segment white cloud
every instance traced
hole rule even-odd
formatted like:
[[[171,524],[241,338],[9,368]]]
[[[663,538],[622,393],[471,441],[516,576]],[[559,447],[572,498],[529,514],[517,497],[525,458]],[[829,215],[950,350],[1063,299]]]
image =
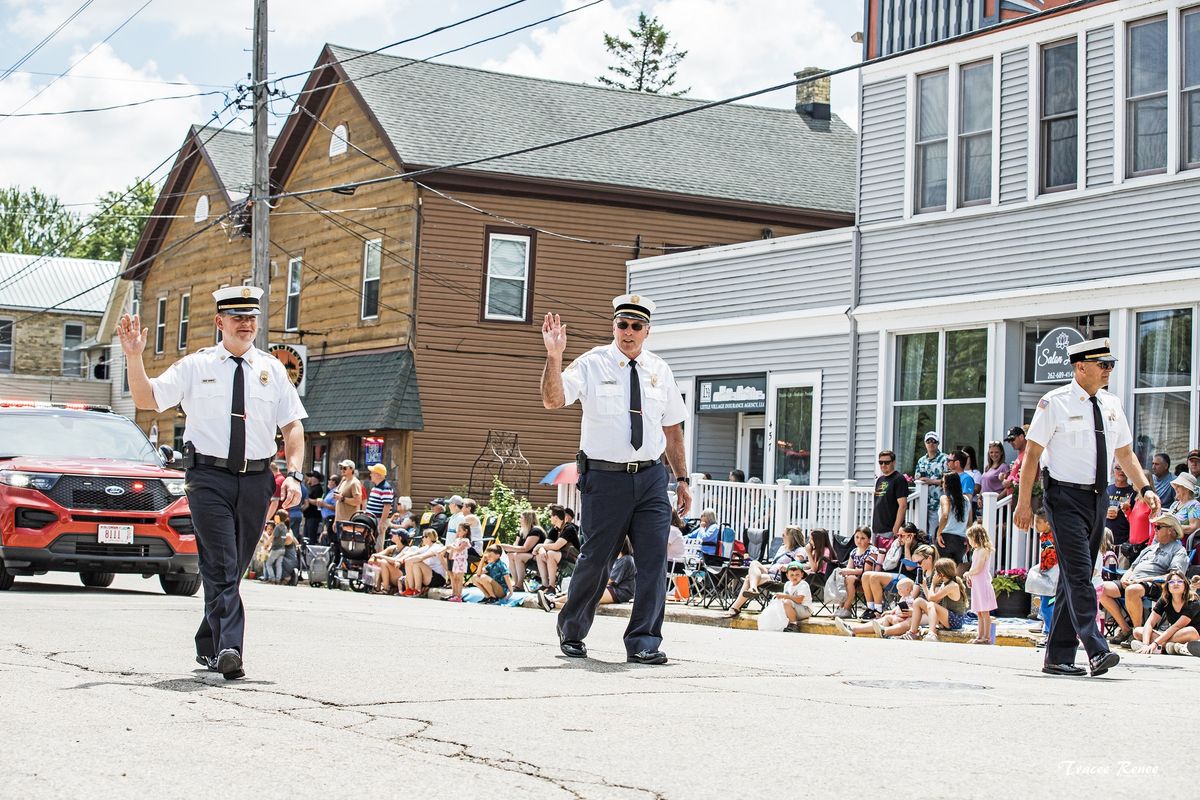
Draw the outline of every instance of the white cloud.
[[[204,121],[204,97],[153,103],[133,108],[90,114],[0,119],[0,153],[4,154],[3,184],[39,187],[69,203],[90,202],[103,192],[121,188],[142,176],[181,144],[189,123]],[[166,95],[189,94],[199,90],[185,86],[168,87],[124,81],[75,81],[67,79],[56,82],[20,113],[115,105]],[[86,61],[89,74],[122,79],[165,79],[153,61],[137,67],[122,61],[108,45],[100,46]],[[16,73],[0,84],[0,109],[16,109],[50,80]],[[75,60],[91,46],[78,49],[71,59]]]
[[[739,0],[659,0],[644,7],[647,14],[658,18],[679,48],[689,52],[681,63],[676,84],[691,89],[690,96],[707,99],[719,99],[791,80],[795,71],[810,66],[833,68],[858,62],[861,49],[849,40],[854,31],[841,30],[814,0],[758,0],[752,5]],[[485,62],[487,69],[566,80],[593,83],[611,61],[602,45],[602,32],[624,35],[636,22],[639,6],[633,3],[605,4],[570,17],[554,30],[539,29],[532,34],[530,45],[522,44],[504,58]],[[833,78],[833,110],[851,125],[857,126],[857,78],[853,72]],[[747,101],[757,104],[788,108],[794,107],[794,90],[787,89]]]

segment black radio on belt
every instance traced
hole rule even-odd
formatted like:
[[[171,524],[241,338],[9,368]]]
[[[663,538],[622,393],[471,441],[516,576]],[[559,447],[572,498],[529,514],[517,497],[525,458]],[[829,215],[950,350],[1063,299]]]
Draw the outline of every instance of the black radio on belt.
[[[584,451],[581,450],[577,452],[575,460],[576,461],[577,471],[580,476],[587,472],[587,464],[588,460]]]
[[[181,453],[182,455],[182,466],[186,469],[192,469],[195,465],[195,457],[196,453],[194,445],[190,442],[184,442]]]

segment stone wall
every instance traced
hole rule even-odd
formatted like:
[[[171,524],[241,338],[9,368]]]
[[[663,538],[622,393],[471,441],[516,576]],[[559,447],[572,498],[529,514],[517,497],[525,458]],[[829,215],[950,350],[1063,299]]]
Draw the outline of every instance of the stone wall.
[[[13,373],[40,376],[62,376],[63,360],[64,326],[68,323],[82,323],[84,327],[84,339],[94,336],[100,323],[100,314],[42,312],[30,317],[28,309],[0,309],[0,320],[14,320],[13,343]]]

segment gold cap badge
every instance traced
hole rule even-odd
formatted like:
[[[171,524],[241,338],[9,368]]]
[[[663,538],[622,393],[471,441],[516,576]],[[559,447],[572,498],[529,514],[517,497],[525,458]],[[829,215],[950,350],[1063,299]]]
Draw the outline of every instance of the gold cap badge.
[[[243,298],[247,298],[251,296],[251,291],[249,287],[244,287],[242,290],[241,295]]]
[[[639,303],[642,301],[641,300],[640,296],[635,294],[630,297],[630,301],[634,303]]]

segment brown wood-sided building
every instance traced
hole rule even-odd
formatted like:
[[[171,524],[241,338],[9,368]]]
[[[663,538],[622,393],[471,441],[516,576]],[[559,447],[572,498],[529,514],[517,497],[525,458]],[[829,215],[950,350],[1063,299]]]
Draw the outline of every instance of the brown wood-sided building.
[[[516,76],[325,46],[272,150],[272,182],[279,197],[272,210],[271,341],[306,344],[309,358],[305,401],[311,461],[326,467],[347,456],[363,467],[367,448],[380,448],[400,490],[421,505],[431,497],[465,489],[486,498],[490,472],[467,484],[491,430],[515,431],[530,466],[532,498],[542,504],[554,494],[536,481],[555,465],[572,459],[578,443],[578,408],[548,413],[541,405],[539,383],[545,353],[539,329],[545,312],[559,312],[569,326],[568,359],[611,339],[611,298],[626,291],[625,261],[639,256],[843,226],[852,222],[856,136],[842,121],[828,116],[828,100],[801,113],[747,106],[725,106],[567,145],[402,179],[400,174],[478,159],[693,107],[697,101]],[[196,334],[203,325],[212,344],[210,289],[250,272],[248,245],[205,235],[195,241],[212,241],[212,258],[166,253],[149,264],[143,306],[195,287]],[[135,260],[201,226],[186,219],[166,221],[156,241],[149,227]],[[204,168],[172,190],[187,199],[206,189]]]

